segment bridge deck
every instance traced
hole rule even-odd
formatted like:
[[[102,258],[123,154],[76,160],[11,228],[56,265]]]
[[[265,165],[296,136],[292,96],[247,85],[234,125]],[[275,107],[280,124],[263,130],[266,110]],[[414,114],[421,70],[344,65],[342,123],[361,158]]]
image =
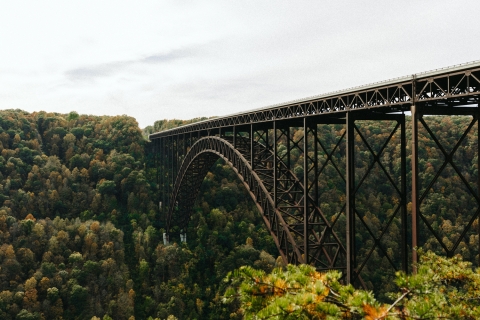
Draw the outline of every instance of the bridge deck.
[[[401,111],[408,111],[410,106],[416,103],[423,103],[427,105],[452,107],[477,103],[480,95],[480,61],[467,63],[389,80],[297,100],[258,109],[251,110],[195,123],[149,135],[151,139],[218,128],[271,121],[329,114],[339,116],[335,114],[361,109],[380,108],[388,108],[390,112]]]

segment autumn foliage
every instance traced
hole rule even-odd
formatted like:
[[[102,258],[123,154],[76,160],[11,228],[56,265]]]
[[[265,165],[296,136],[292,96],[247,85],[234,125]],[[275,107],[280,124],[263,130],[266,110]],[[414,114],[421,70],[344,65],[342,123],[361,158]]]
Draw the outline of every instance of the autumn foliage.
[[[396,276],[397,291],[389,294],[393,303],[381,303],[374,296],[372,292],[357,290],[352,286],[341,284],[341,273],[334,271],[323,273],[317,272],[312,266],[304,265],[297,266],[289,265],[285,268],[276,268],[270,273],[245,266],[229,274],[225,281],[231,283],[225,294],[224,303],[230,303],[238,299],[241,303],[239,311],[247,319],[364,319],[368,320],[395,319],[480,319],[480,269],[473,270],[471,263],[463,261],[461,257],[457,256],[449,259],[437,256],[432,252],[422,254],[416,275],[406,275],[400,272]]]

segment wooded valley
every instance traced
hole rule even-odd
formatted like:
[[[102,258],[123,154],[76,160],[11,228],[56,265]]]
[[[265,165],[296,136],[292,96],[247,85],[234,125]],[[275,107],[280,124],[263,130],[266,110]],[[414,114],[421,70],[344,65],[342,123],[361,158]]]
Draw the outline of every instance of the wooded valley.
[[[40,112],[29,113],[19,110],[1,110],[0,118],[0,319],[166,319],[173,316],[179,319],[242,319],[239,300],[224,304],[223,297],[230,283],[223,281],[228,273],[245,265],[269,273],[276,267],[285,267],[255,205],[233,171],[220,160],[215,164],[205,178],[187,233],[188,241],[164,246],[162,239],[164,220],[158,207],[157,173],[146,134],[201,120],[160,120],[142,131],[135,120],[127,116],[112,117]],[[478,267],[478,218],[474,221],[470,231],[460,239],[460,232],[476,210],[475,199],[466,193],[466,188],[455,174],[455,169],[448,164],[422,205],[422,211],[447,247],[460,242],[456,252]],[[384,241],[388,258],[398,261],[399,220],[395,219],[387,228],[386,222],[398,204],[393,188],[382,177],[367,180],[359,193],[358,204],[364,220],[371,230],[377,233],[387,229]],[[392,302],[386,293],[399,290],[394,282],[395,274],[383,253],[377,249],[362,272],[367,289],[378,291],[379,298]],[[339,224],[346,220],[341,209],[345,199],[345,185],[339,178],[319,181],[320,205],[329,218]],[[461,171],[473,189],[477,190],[478,162],[477,125],[454,155]],[[448,148],[452,148],[472,119],[467,117],[427,117],[429,125]],[[442,154],[424,131],[420,153],[420,177],[423,189],[432,178],[433,171],[443,165]],[[393,123],[367,122],[361,127],[376,148],[380,148]],[[400,169],[399,148],[393,143],[382,154],[382,162],[394,176]],[[437,238],[421,232],[422,249],[445,254]],[[322,129],[331,149],[343,134],[343,126],[337,125]],[[360,175],[372,156],[360,151],[356,164]],[[357,236],[358,243],[367,243],[372,240],[367,231],[359,228]],[[298,154],[291,159],[296,164],[294,171],[301,172],[304,155]],[[345,162],[344,150],[335,155],[337,163]],[[302,135],[301,130],[295,129],[297,135]]]

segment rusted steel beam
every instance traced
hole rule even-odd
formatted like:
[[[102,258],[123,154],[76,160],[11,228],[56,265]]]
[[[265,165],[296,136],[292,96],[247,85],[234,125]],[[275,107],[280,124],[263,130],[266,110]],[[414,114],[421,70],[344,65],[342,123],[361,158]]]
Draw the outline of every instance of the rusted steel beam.
[[[408,236],[407,219],[407,178],[406,157],[407,159],[406,148],[407,144],[406,137],[406,127],[405,116],[403,113],[400,122],[401,120],[401,197],[400,201],[401,209],[401,235],[402,247],[401,245],[402,254],[401,252],[402,270],[407,274],[409,270],[408,255],[408,244],[409,240]]]
[[[346,159],[346,238],[346,263],[347,267],[346,276],[346,282],[349,284],[353,283],[355,276],[355,269],[356,265],[355,258],[355,211],[354,213],[355,201],[354,192],[355,186],[355,173],[354,150],[354,119],[352,113],[348,113],[346,117],[347,146]]]

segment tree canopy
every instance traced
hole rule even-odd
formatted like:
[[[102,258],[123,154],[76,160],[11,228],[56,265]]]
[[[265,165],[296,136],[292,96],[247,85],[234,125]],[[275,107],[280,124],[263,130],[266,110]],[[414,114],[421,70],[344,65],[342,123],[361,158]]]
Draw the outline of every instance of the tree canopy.
[[[187,230],[188,242],[164,245],[162,240],[165,224],[162,208],[158,206],[158,193],[163,187],[155,177],[168,174],[155,166],[152,144],[144,136],[148,134],[205,119],[179,120],[160,120],[142,131],[135,120],[127,116],[101,117],[71,112],[67,114],[42,112],[29,113],[19,110],[0,110],[0,319],[167,319],[240,319],[245,315],[238,311],[242,301],[231,298],[232,304],[222,303],[223,292],[235,283],[222,281],[230,271],[246,266],[237,273],[237,282],[248,279],[246,272],[272,282],[271,287],[250,287],[266,291],[264,297],[256,296],[255,305],[242,307],[245,313],[279,311],[266,300],[273,285],[284,288],[285,294],[274,293],[287,308],[290,299],[300,306],[304,303],[288,290],[314,281],[323,281],[319,287],[305,286],[303,293],[320,299],[321,305],[328,311],[348,314],[343,306],[356,307],[350,311],[351,318],[384,313],[397,299],[402,297],[389,311],[389,317],[399,317],[408,309],[414,319],[429,318],[433,311],[443,310],[445,317],[475,318],[477,275],[466,262],[425,255],[418,276],[395,275],[389,260],[398,263],[399,257],[400,220],[396,218],[387,223],[398,206],[398,198],[389,182],[381,176],[365,180],[357,194],[357,211],[365,224],[358,223],[356,240],[365,245],[375,243],[374,235],[382,234],[383,251],[375,250],[360,273],[368,291],[360,291],[341,285],[342,279],[339,273],[319,274],[309,266],[285,267],[254,203],[233,170],[222,161],[217,161],[205,177]],[[472,229],[461,236],[461,229],[472,216],[470,208],[475,199],[467,195],[461,179],[449,175],[454,169],[448,164],[422,203],[422,213],[437,237],[425,231],[426,225],[420,225],[422,246],[440,255],[445,253],[442,244],[448,248],[458,243],[457,253],[470,261],[477,261],[478,253],[478,218],[471,223]],[[345,186],[341,175],[330,175],[335,169],[327,159],[334,160],[343,175],[345,156],[343,141],[331,158],[325,153],[334,149],[345,130],[341,125],[319,126],[325,149],[318,148],[317,159],[328,162],[316,181],[320,206],[326,217],[338,226],[345,224]],[[474,188],[478,174],[476,128],[465,139],[455,158],[466,181]],[[443,164],[440,151],[424,132],[420,140],[420,181],[425,184]],[[432,129],[449,148],[471,119],[464,117],[427,117]],[[370,139],[374,150],[383,144],[393,124],[366,121],[359,128]],[[388,173],[401,170],[398,145],[392,143],[379,158]],[[372,159],[357,140],[356,173],[360,175]],[[304,155],[297,147],[291,154],[291,170],[301,176]],[[291,128],[293,139],[300,140],[303,134],[301,128]],[[359,262],[369,254],[362,245],[357,252]],[[287,142],[280,137],[278,151],[285,153]],[[355,299],[370,301],[367,309]],[[332,306],[325,304],[331,299],[338,302]],[[339,237],[343,242],[346,236],[340,230]],[[315,311],[316,305],[311,303],[308,310]]]

